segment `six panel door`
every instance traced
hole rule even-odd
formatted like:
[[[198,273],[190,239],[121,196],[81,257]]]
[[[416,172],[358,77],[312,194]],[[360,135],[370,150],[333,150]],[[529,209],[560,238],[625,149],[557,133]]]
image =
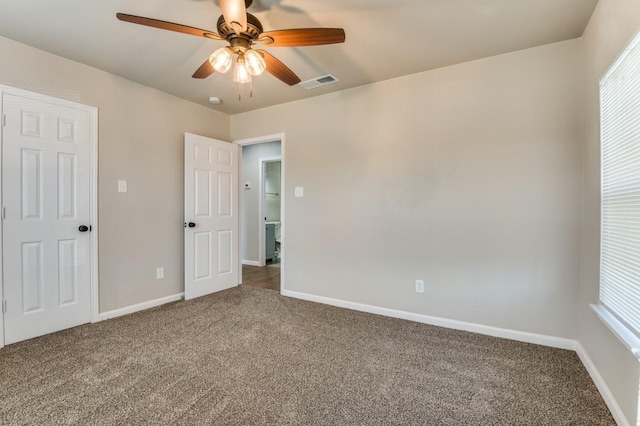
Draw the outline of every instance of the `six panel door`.
[[[92,118],[88,111],[4,93],[2,99],[6,123],[3,129],[2,164],[2,181],[3,203],[6,215],[3,224],[4,297],[7,302],[5,317],[5,345],[90,322],[91,318],[91,291],[90,287],[91,257],[89,232],[81,232],[80,226],[90,226],[90,151]]]
[[[229,143],[187,133],[185,137],[185,298],[190,299],[237,286],[239,282],[239,241],[238,234],[239,226],[238,203],[238,146]]]

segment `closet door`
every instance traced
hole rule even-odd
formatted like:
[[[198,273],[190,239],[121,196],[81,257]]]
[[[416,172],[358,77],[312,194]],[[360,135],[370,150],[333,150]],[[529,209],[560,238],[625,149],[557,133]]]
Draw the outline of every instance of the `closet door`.
[[[2,245],[3,253],[5,315],[5,345],[90,322],[91,318],[91,265],[90,158],[92,130],[92,115],[86,109],[61,106],[58,102],[47,102],[44,96],[35,98],[3,93],[2,106],[6,121],[2,131],[2,192],[4,212]]]

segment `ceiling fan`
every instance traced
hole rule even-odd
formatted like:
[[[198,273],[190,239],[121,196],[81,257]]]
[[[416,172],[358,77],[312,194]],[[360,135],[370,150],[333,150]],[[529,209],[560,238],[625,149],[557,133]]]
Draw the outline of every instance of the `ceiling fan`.
[[[290,86],[300,83],[300,78],[289,68],[279,60],[265,50],[251,48],[255,43],[275,47],[290,47],[320,45],[340,43],[345,42],[345,31],[340,28],[311,28],[278,30],[265,32],[261,23],[254,15],[247,13],[246,9],[252,4],[254,0],[219,0],[222,13],[217,22],[217,32],[160,20],[121,13],[116,15],[119,20],[133,23],[217,40],[226,40],[229,45],[216,50],[195,72],[192,78],[203,79],[216,72],[225,73],[235,64],[234,73],[234,81],[241,83],[251,83],[251,77],[266,71]]]

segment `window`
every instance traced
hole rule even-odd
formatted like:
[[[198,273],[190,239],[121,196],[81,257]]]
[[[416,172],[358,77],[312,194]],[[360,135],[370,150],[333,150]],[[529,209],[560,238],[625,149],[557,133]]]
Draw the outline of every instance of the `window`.
[[[636,37],[601,80],[600,87],[601,131],[601,211],[600,306],[596,310],[603,319],[636,354],[640,349],[640,266],[640,37]]]

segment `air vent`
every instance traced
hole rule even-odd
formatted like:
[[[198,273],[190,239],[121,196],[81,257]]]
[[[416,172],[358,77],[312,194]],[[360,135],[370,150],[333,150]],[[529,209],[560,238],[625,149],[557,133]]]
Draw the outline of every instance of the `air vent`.
[[[327,75],[325,76],[319,77],[300,83],[300,85],[306,89],[311,89],[333,83],[338,81],[338,79],[331,75]]]

